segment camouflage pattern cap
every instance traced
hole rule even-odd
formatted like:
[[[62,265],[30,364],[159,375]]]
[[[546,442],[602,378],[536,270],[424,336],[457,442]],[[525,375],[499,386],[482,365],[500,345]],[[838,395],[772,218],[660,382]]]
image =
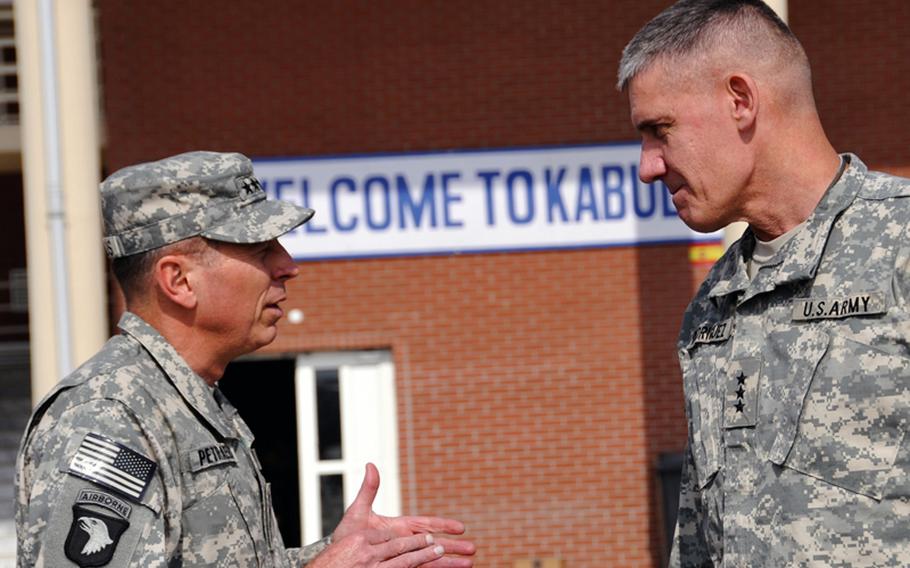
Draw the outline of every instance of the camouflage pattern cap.
[[[282,201],[268,200],[259,182],[254,176],[251,161],[242,154],[195,151],[174,156],[157,161],[129,166],[114,173],[101,183],[102,209],[105,228],[104,246],[109,257],[118,258],[147,251],[194,236],[232,243],[253,243],[271,240],[308,221],[314,214],[313,210]]]

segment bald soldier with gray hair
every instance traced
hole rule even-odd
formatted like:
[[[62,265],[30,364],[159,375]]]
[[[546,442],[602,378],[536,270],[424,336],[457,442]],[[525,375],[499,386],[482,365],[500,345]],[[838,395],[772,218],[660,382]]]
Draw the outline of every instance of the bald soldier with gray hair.
[[[813,99],[809,62],[797,38],[767,5],[758,0],[683,0],[668,8],[643,27],[625,47],[619,68],[617,87],[628,94],[632,121],[642,137],[640,176],[644,182],[664,181],[681,219],[696,231],[715,231],[737,220],[749,223],[746,232],[713,267],[685,313],[678,343],[689,430],[670,566],[906,566],[910,553],[910,379],[910,181],[869,170],[855,154],[838,154],[825,136]]]
[[[276,238],[311,219],[313,210],[266,198],[246,156],[234,153],[193,152],[121,169],[102,182],[101,195],[105,232],[104,244],[126,298],[127,310],[118,324],[122,333],[110,339],[100,352],[59,383],[36,408],[25,432],[17,463],[17,555],[19,567],[263,567],[358,568],[470,568],[474,544],[444,537],[465,531],[459,521],[432,517],[383,517],[371,511],[380,480],[376,468],[368,463],[362,487],[332,535],[303,549],[285,548],[274,516],[270,487],[256,457],[252,432],[218,388],[218,382],[230,360],[274,341],[288,282],[300,270]]]

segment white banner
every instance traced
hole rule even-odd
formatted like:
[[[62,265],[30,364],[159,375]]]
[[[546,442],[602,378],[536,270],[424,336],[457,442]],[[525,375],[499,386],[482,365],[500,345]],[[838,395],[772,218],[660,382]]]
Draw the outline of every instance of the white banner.
[[[638,178],[639,144],[610,145],[316,158],[266,158],[254,160],[255,173],[270,196],[316,209],[314,219],[281,239],[288,250],[298,260],[339,258],[601,247],[674,242],[719,241],[722,233],[700,234],[688,229],[678,218],[664,184],[643,184]]]

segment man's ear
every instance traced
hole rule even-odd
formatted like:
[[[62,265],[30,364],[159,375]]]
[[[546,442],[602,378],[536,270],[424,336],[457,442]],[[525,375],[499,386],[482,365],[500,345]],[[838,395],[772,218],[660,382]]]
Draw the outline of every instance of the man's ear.
[[[190,273],[193,268],[193,263],[190,257],[186,255],[173,254],[162,256],[156,263],[154,269],[154,279],[159,292],[170,301],[186,309],[194,309],[198,301]]]
[[[755,122],[759,106],[759,95],[757,85],[752,77],[746,74],[733,74],[726,79],[725,86],[731,106],[731,115],[736,122],[740,131],[750,129]]]

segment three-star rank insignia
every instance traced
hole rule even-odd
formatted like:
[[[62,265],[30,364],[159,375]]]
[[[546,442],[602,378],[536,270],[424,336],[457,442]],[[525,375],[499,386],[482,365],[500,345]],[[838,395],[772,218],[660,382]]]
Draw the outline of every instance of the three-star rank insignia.
[[[735,360],[727,372],[724,401],[724,422],[725,428],[734,428],[751,427],[757,425],[759,394],[758,396],[761,360],[756,358]]]
[[[263,189],[258,179],[252,176],[247,176],[238,179],[237,183],[243,197],[248,197],[255,194],[263,192]]]

